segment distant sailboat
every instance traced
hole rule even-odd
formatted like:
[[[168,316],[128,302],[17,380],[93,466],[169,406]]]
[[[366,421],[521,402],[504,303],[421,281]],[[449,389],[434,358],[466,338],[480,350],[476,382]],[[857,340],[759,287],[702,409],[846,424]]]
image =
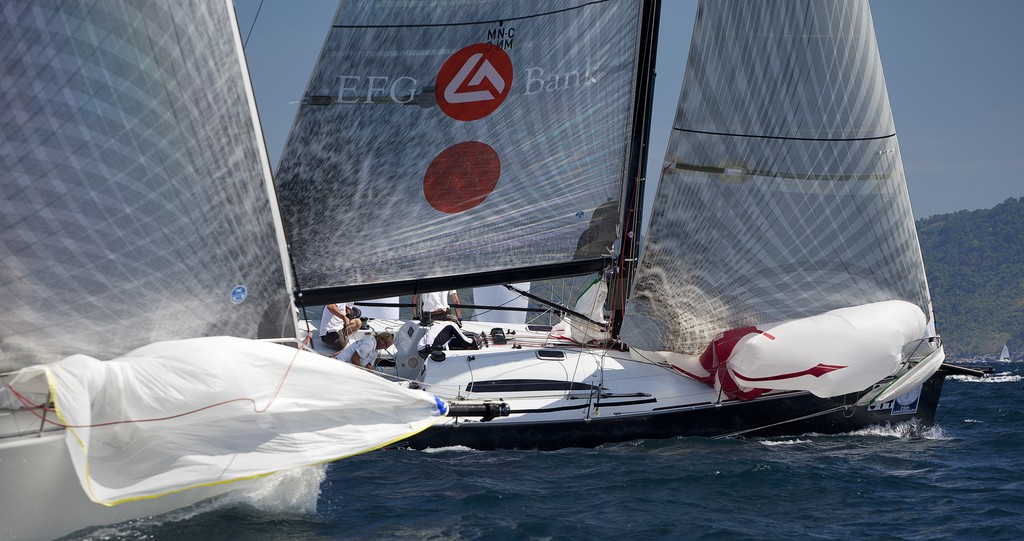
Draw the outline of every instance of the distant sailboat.
[[[1010,357],[1009,351],[1007,345],[1003,345],[1000,355],[997,361],[1002,362],[1011,362],[1012,360]]]

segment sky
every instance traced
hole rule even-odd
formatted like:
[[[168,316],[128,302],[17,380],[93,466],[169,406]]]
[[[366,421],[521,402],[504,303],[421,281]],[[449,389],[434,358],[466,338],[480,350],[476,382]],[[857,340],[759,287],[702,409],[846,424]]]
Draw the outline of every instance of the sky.
[[[871,2],[877,38],[915,218],[963,210],[987,209],[1011,197],[1024,197],[1024,30],[1024,0],[875,0]],[[276,168],[301,98],[337,7],[337,0],[234,0],[271,165]],[[649,158],[647,207],[652,197],[673,121],[696,11],[696,0],[663,0]]]

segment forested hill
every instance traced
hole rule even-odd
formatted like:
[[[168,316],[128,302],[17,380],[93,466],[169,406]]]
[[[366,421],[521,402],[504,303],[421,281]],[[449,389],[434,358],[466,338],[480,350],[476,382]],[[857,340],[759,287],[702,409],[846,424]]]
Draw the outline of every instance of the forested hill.
[[[948,357],[959,358],[997,354],[1006,342],[1014,359],[1024,357],[1024,198],[1010,198],[991,209],[942,214],[918,220],[917,225],[939,333],[943,338]]]

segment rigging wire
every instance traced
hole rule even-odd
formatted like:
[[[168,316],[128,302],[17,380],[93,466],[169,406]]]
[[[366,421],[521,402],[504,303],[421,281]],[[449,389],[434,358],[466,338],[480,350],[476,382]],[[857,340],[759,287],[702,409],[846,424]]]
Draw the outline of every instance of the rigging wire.
[[[483,315],[493,311],[498,311],[512,303],[517,301],[524,296],[520,294],[514,298],[508,300],[502,303],[495,307],[485,309],[479,312],[477,309],[473,309],[472,320],[475,321],[479,321],[480,316],[484,316]],[[475,305],[475,298],[474,303]]]
[[[604,354],[597,356],[597,365],[599,376],[599,381],[596,389],[591,387],[587,400],[585,419],[589,421],[594,410],[600,408],[600,400],[604,387],[604,362],[607,349]],[[583,349],[581,348],[577,354],[576,365],[573,372],[572,380],[575,380],[575,376],[579,369],[582,359]],[[597,303],[599,296],[595,295],[592,304],[589,308],[588,315],[594,314],[598,307]],[[584,294],[598,283],[596,282],[590,285],[584,290]],[[590,323],[584,320],[582,324],[590,327]],[[596,405],[595,403],[595,390],[597,395]],[[569,391],[567,391],[565,396],[569,397]],[[571,325],[569,325],[570,333],[571,335]],[[564,318],[567,322],[568,317]],[[586,332],[583,338],[586,338]],[[582,341],[576,341],[582,344]]]
[[[979,378],[975,383],[975,384],[969,391],[947,410],[943,413],[941,417],[937,419],[934,424],[937,425],[950,413],[956,409],[962,401],[969,397],[976,391],[980,388],[983,378]]]
[[[261,0],[260,3],[249,30],[243,43],[243,50],[244,50],[250,37],[255,25],[261,11],[264,0]]]
[[[757,427],[711,437],[711,439],[723,439],[730,438],[756,431],[794,422],[813,418],[833,413],[842,410],[853,407],[853,405],[843,405],[800,417],[786,420]]]

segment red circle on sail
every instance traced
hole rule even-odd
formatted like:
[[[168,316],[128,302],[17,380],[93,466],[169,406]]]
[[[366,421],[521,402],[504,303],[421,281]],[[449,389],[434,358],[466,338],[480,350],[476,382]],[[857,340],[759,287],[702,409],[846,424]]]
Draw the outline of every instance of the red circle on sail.
[[[424,194],[429,204],[438,211],[446,213],[458,213],[474,208],[483,202],[496,186],[500,175],[500,159],[496,151],[488,145],[478,141],[467,141],[448,147],[436,156],[427,168],[424,178]]]
[[[438,105],[447,116],[462,121],[472,121],[485,117],[497,109],[503,102],[509,93],[513,78],[512,62],[507,53],[502,49],[486,43],[477,43],[463,48],[448,58],[438,72],[435,83],[435,94]]]

